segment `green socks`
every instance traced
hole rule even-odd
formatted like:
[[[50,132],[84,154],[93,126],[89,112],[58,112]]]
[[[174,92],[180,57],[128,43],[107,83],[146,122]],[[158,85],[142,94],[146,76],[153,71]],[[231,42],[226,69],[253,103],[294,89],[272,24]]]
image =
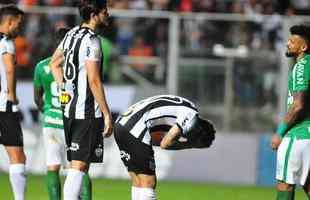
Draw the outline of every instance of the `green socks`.
[[[47,171],[47,180],[46,180],[48,191],[49,199],[52,200],[61,200],[61,187],[59,175],[57,171]]]
[[[290,191],[278,191],[277,195],[277,199],[275,200],[294,200],[295,193],[294,191],[288,192]]]
[[[81,196],[81,200],[91,200],[92,198],[92,185],[91,180],[88,174],[86,173],[83,177],[82,187]]]

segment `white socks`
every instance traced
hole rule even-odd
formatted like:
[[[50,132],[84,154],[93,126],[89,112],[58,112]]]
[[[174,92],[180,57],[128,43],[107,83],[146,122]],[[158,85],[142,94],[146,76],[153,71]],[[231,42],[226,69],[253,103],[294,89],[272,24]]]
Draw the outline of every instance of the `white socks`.
[[[139,192],[141,191],[139,190],[140,188],[132,186],[131,193],[131,200],[139,200],[140,194]]]
[[[132,187],[132,200],[156,200],[156,193],[154,189],[150,188],[144,188]]]
[[[25,194],[26,184],[25,165],[26,164],[11,164],[9,169],[9,173],[10,179],[11,184],[14,195],[14,199],[17,200],[24,200]]]
[[[68,172],[67,176],[65,181],[63,191],[64,189],[64,200],[78,200],[82,184],[83,177],[85,173],[81,171],[74,169],[69,169]]]

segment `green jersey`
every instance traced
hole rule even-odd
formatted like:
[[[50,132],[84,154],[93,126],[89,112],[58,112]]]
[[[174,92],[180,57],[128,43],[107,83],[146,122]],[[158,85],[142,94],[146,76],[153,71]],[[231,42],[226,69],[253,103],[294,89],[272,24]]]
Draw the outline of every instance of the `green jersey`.
[[[289,72],[288,81],[288,92],[287,105],[287,109],[289,109],[291,105],[292,105],[294,100],[293,97],[294,93],[299,92],[307,91],[309,87],[310,79],[310,55],[306,55],[306,56],[299,60]],[[288,133],[288,136],[296,136],[297,138],[304,139],[310,139],[310,113],[306,113],[306,115],[304,119],[293,127],[292,127]],[[304,103],[308,103],[310,102],[306,102]]]
[[[56,81],[54,79],[49,66],[48,65],[51,59],[52,58],[47,58],[38,63],[35,68],[34,79],[34,86],[38,88],[43,88],[44,92],[44,104],[43,111],[44,115],[43,120],[43,127],[58,128],[63,129],[63,123],[61,105],[59,101],[59,95],[60,93],[58,89]]]

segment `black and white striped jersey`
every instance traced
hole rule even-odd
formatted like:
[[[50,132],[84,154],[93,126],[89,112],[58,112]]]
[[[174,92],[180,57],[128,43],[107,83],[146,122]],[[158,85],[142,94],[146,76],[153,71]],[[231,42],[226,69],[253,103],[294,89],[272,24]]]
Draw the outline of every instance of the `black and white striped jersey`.
[[[182,97],[170,95],[158,95],[160,96],[155,96],[142,100],[135,104],[129,107],[126,112],[119,116],[117,122],[127,129],[132,135],[147,145],[151,145],[151,134],[154,132],[167,132],[174,124],[178,125],[182,132],[184,136],[189,132],[192,127],[193,119],[198,113],[196,106],[190,101]]]
[[[8,37],[1,33],[0,34],[0,112],[17,112],[18,110],[16,105],[15,105],[10,101],[8,101],[8,89],[7,70],[7,66],[4,64],[3,57],[4,54],[10,54],[15,56],[15,46],[13,40],[9,39]]]
[[[84,119],[89,119],[102,117],[102,113],[90,89],[87,77],[87,73],[85,64],[86,60],[88,60],[100,62],[100,66],[102,66],[103,58],[100,42],[98,37],[91,29],[84,27],[77,26],[70,30],[66,35],[63,40],[59,45],[58,49],[62,50],[64,54],[65,58],[63,66],[63,80],[66,86],[66,91],[70,94],[71,98],[70,102],[65,106],[64,110],[64,114],[67,118]],[[101,73],[102,75],[102,68],[100,68]]]

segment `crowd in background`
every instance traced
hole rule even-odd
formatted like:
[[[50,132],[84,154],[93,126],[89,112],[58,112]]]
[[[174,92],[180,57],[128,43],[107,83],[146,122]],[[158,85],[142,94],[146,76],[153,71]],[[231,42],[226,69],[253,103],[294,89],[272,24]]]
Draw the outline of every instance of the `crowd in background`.
[[[204,12],[239,13],[249,14],[256,13],[260,13],[262,14],[270,12],[270,6],[273,10],[282,14],[309,14],[310,2],[306,0],[114,0],[110,0],[110,7],[117,9],[134,9],[157,10],[165,10],[185,12]],[[23,5],[37,5],[60,6],[76,6],[78,3],[78,1],[66,0],[17,0],[17,3]]]
[[[180,57],[212,57],[212,48],[219,43],[227,47],[236,47],[243,45],[254,51],[275,51],[283,48],[283,31],[281,15],[305,15],[310,14],[310,0],[304,0],[114,0],[109,2],[109,8],[118,9],[163,10],[182,12],[230,13],[247,15],[254,20],[247,22],[212,21],[205,19],[190,19],[181,21],[180,40]],[[109,28],[101,27],[98,34],[104,35],[111,43],[114,57],[127,56],[159,57],[163,60],[164,66],[167,66],[169,41],[169,19],[139,18],[126,18],[112,17]],[[30,79],[35,65],[38,61],[50,55],[54,47],[51,37],[55,28],[66,26],[71,27],[79,22],[75,15],[31,14],[27,13],[26,17],[23,36],[16,38],[18,71],[18,78],[23,79]],[[272,61],[268,62],[268,56],[263,59],[258,58],[241,62],[237,65],[234,72],[235,80],[235,91],[239,99],[242,104],[250,103],[254,100],[274,102],[276,94],[275,77],[278,65]],[[79,1],[65,0],[2,0],[8,3],[12,2],[20,5],[61,6],[77,6]],[[132,68],[142,74],[150,75],[150,70],[155,68],[139,63],[133,63]],[[249,65],[259,67],[260,71],[247,69]],[[259,95],[266,98],[257,98]]]

